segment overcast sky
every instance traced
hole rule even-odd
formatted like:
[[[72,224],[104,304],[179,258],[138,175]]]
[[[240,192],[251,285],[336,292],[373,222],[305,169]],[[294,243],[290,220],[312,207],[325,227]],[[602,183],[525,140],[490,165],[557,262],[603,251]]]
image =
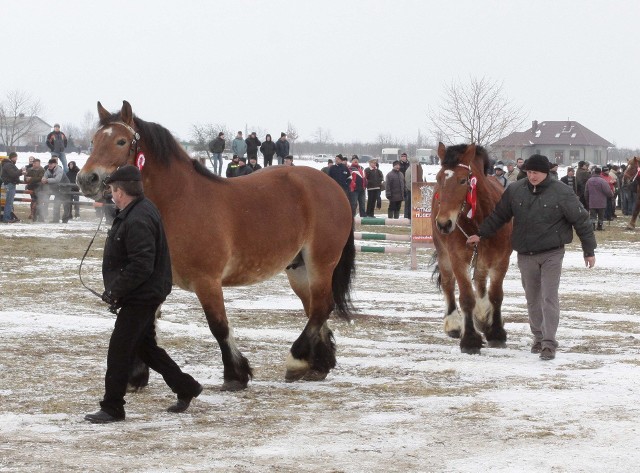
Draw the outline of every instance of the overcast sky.
[[[639,108],[640,60],[640,4],[637,0],[581,1],[400,0],[378,1],[323,0],[227,1],[152,0],[68,1],[0,0],[4,29],[0,94],[3,99],[8,90],[23,90],[42,101],[45,121],[80,125],[87,111],[95,113],[98,99],[108,110],[117,111],[125,98],[139,117],[165,125],[182,139],[189,138],[192,124],[223,123],[235,131],[256,128],[278,134],[294,123],[301,138],[311,138],[318,126],[330,131],[334,141],[374,141],[381,132],[402,139],[414,139],[419,131],[431,139],[427,116],[429,107],[438,108],[445,84],[474,76],[503,81],[507,98],[524,109],[527,117],[523,130],[531,126],[531,120],[575,120],[620,147],[640,148]]]

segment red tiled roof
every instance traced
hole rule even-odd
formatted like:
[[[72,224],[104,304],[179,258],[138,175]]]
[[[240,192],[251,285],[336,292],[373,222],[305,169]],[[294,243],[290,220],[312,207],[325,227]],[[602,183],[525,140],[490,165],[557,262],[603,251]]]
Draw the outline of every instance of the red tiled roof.
[[[595,146],[611,147],[613,144],[593,132],[576,121],[545,121],[538,124],[534,131],[535,122],[531,128],[524,132],[515,132],[491,144],[492,147],[522,147],[538,145]]]

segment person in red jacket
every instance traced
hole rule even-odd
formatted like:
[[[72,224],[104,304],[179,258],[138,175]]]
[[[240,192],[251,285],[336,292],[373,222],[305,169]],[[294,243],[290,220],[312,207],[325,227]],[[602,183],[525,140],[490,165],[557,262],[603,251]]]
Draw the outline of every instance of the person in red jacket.
[[[352,212],[352,216],[354,217],[359,206],[359,213],[360,217],[364,217],[367,215],[365,205],[366,198],[367,178],[366,179],[364,168],[359,165],[359,160],[357,155],[352,155],[351,165],[349,169],[351,173],[351,181],[349,187],[349,196]]]

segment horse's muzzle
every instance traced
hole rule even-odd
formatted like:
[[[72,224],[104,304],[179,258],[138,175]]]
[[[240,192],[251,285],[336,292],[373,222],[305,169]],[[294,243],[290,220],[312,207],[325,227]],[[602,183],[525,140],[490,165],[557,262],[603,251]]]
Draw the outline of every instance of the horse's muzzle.
[[[453,231],[454,227],[453,220],[449,219],[442,221],[437,219],[436,222],[437,229],[443,234],[449,234]]]
[[[102,196],[103,183],[98,174],[94,172],[81,172],[77,174],[76,183],[80,189],[83,194],[87,197],[96,200]]]

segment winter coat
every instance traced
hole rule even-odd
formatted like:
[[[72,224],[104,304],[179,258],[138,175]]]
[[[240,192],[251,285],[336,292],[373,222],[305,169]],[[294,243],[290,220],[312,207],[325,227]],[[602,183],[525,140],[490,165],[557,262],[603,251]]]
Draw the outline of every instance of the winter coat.
[[[34,190],[40,187],[41,181],[44,176],[45,170],[42,166],[37,169],[33,168],[28,170],[25,176],[26,189],[30,190]],[[26,178],[30,178],[27,183]]]
[[[158,210],[152,202],[145,197],[139,197],[117,214],[108,233],[104,248],[102,270],[105,289],[119,305],[160,305],[172,290],[171,261],[166,237]]]
[[[601,175],[597,174],[589,179],[586,183],[584,195],[590,209],[603,209],[607,207],[607,199],[613,197],[613,191],[609,183]]]
[[[349,187],[350,191],[357,191],[366,190],[367,184],[364,169],[359,165],[352,165],[349,169],[351,173],[351,181]]]
[[[407,160],[408,161],[404,161],[400,160],[400,171],[404,176],[405,174],[407,169],[410,168],[410,162]]]
[[[288,155],[289,155],[289,142],[286,140],[278,139],[276,142],[275,146],[276,150],[276,155],[279,157],[283,158]]]
[[[5,159],[2,163],[2,182],[5,184],[17,184],[20,182],[21,172],[13,162],[11,159]]]
[[[255,165],[249,164],[247,164],[247,168],[248,166],[252,171],[256,171],[263,168],[262,167],[262,166],[257,163]]]
[[[385,195],[387,199],[391,202],[404,201],[405,185],[404,176],[401,171],[392,170],[386,175],[385,182]]]
[[[585,191],[586,182],[590,179],[591,173],[587,170],[580,168],[576,172],[576,188],[578,196],[583,196]]]
[[[66,135],[62,132],[58,131],[59,132],[52,131],[47,135],[46,142],[47,147],[49,148],[51,152],[63,152],[67,146],[67,139]]]
[[[236,168],[234,177],[238,177],[247,175],[252,173],[253,171],[249,165],[245,165],[243,166],[239,166]]]
[[[351,179],[351,173],[349,169],[344,163],[336,164],[330,167],[329,172],[329,176],[335,180],[345,191],[349,191],[349,186]]]
[[[268,158],[272,158],[276,151],[276,145],[273,141],[269,140],[270,141],[264,141],[260,147],[260,151],[262,155]]]
[[[379,169],[375,169],[367,168],[365,171],[365,176],[367,180],[367,189],[380,189],[384,180],[384,177],[382,173]]]
[[[228,163],[226,171],[226,174],[225,174],[227,178],[236,177],[239,166],[238,164],[232,161]]]
[[[43,177],[47,179],[47,182],[44,188],[44,190],[50,194],[54,194],[59,192],[63,193],[69,191],[69,180],[64,172],[62,166],[57,165],[52,169],[47,168],[44,173]]]
[[[260,140],[256,137],[251,137],[251,136],[245,140],[245,142],[247,146],[246,150],[248,154],[257,154],[259,146],[262,144]]]
[[[211,153],[220,154],[224,152],[225,146],[225,141],[223,138],[217,137],[209,143],[209,150]]]
[[[247,145],[243,139],[241,138],[235,138],[232,142],[232,153],[237,156],[240,157],[244,156],[247,150]]]
[[[535,187],[526,179],[509,184],[493,211],[480,225],[478,235],[483,238],[489,238],[513,218],[513,229],[511,238],[512,248],[519,253],[532,254],[560,247],[572,241],[574,227],[581,242],[584,256],[593,256],[597,245],[588,213],[568,186],[547,176],[545,180]]]
[[[575,176],[570,176],[566,175],[560,179],[560,181],[571,187],[577,195],[576,178]]]

